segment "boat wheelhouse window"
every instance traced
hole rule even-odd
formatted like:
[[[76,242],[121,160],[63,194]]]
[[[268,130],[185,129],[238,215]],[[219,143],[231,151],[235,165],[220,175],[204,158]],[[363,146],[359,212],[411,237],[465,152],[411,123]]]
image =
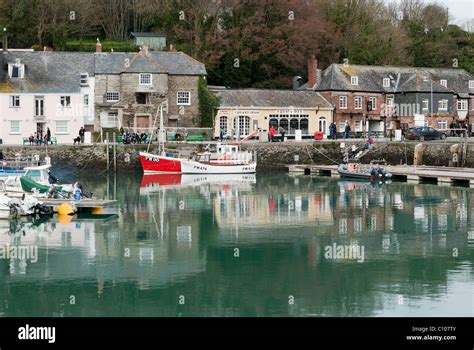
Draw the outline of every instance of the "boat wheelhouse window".
[[[200,162],[209,162],[210,156],[207,154],[203,154],[205,155],[198,155],[197,157],[197,161]]]
[[[283,128],[286,131],[284,132],[288,131],[288,120],[286,119],[280,119],[279,126]]]
[[[308,123],[308,119],[306,118],[302,118],[300,121],[300,129],[301,129],[303,134],[307,134],[309,129]]]
[[[28,170],[28,172],[24,175],[36,181],[41,181],[42,179],[42,175],[40,170]]]

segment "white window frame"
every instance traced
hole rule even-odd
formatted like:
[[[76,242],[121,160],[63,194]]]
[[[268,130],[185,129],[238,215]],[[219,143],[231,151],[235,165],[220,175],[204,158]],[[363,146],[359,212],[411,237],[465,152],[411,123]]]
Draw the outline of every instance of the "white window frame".
[[[438,123],[438,129],[447,129],[448,125],[447,120],[439,120]]]
[[[139,76],[139,85],[144,86],[151,86],[152,84],[152,74],[150,73],[140,73]]]
[[[224,135],[226,135],[228,131],[228,117],[225,115],[221,116],[220,115],[219,121],[220,131],[223,131],[224,133]]]
[[[362,109],[362,96],[355,96],[354,99],[354,109]]]
[[[468,85],[469,89],[474,89],[474,80],[469,80]]]
[[[68,121],[66,120],[56,120],[56,134],[59,135],[64,135],[69,134],[68,123]],[[64,124],[60,129],[60,123],[64,123]]]
[[[88,77],[89,79],[88,73],[81,73],[80,78],[80,85],[83,86],[88,86]]]
[[[88,107],[89,105],[89,95],[87,94],[86,93],[83,97],[84,106]]]
[[[345,130],[345,121],[339,121],[339,132],[344,132]]]
[[[20,129],[20,121],[18,120],[10,120],[10,134],[14,135],[18,135],[21,134]],[[15,122],[16,126],[15,129],[13,126]]]
[[[355,122],[355,126],[354,131],[357,132],[361,132],[363,131],[362,120],[356,120]]]
[[[440,83],[441,86],[446,87],[447,87],[447,80],[445,79],[441,79],[439,83]]]
[[[60,104],[62,108],[67,108],[71,107],[71,96],[69,95],[63,95],[65,96],[60,96]]]
[[[372,110],[378,109],[377,108],[377,98],[375,97],[369,97],[369,100],[371,104]]]
[[[358,83],[358,76],[351,76],[351,85],[358,86],[356,85],[360,85]]]
[[[11,109],[12,108],[20,108],[21,106],[21,100],[20,95],[10,95],[9,100]]]
[[[110,92],[106,92],[106,102],[116,102],[120,101],[120,94],[121,93],[112,91]]]
[[[339,109],[347,109],[347,96],[339,96]]]
[[[388,78],[383,78],[383,87],[390,87],[390,79]]]
[[[422,111],[428,111],[429,109],[429,101],[428,99],[424,99],[423,101],[422,99]]]
[[[45,101],[43,96],[35,96],[34,103],[34,115],[37,116],[41,116],[41,117],[45,115],[44,111]],[[39,111],[40,113],[37,112]]]
[[[191,105],[191,92],[189,91],[177,91],[176,98],[177,105]],[[180,101],[180,99],[187,99],[187,102]],[[187,94],[187,97],[183,96],[180,96],[180,94]]]
[[[8,69],[9,77],[12,79],[23,79],[24,77],[24,64],[22,64],[18,62],[14,63],[9,64]],[[13,77],[13,68],[14,66],[18,68],[18,77]]]
[[[467,111],[468,109],[468,100],[466,99],[461,99],[457,100],[457,110],[462,111]]]
[[[438,111],[447,111],[448,109],[448,100],[446,99],[442,99],[444,100],[439,100],[438,103]]]

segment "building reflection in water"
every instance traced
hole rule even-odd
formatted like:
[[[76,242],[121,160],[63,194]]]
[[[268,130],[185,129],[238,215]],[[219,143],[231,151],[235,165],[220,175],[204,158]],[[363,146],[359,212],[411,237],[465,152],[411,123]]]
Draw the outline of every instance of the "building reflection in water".
[[[298,297],[298,307],[292,309],[291,314],[348,315],[374,315],[379,309],[389,308],[381,295],[385,293],[423,294],[440,292],[447,284],[450,271],[472,260],[474,241],[472,233],[472,197],[469,189],[397,183],[381,185],[313,177],[290,178],[285,174],[268,176],[238,175],[225,177],[180,175],[144,176],[139,184],[119,181],[117,196],[120,203],[118,216],[110,218],[54,218],[40,222],[0,223],[0,245],[39,246],[38,262],[3,259],[0,263],[3,288],[0,296],[11,302],[15,297],[10,290],[17,285],[47,284],[60,286],[67,280],[81,290],[93,285],[95,296],[113,298],[120,294],[135,295],[132,290],[156,293],[133,310],[121,301],[101,306],[95,301],[91,302],[104,313],[149,315],[153,312],[171,315],[181,312],[170,303],[181,293],[190,293],[196,298],[191,315],[284,315],[290,311],[276,301],[294,292]],[[364,265],[347,259],[329,260],[324,255],[326,247],[335,244],[365,246]],[[236,264],[232,251],[237,246],[241,249],[240,264]],[[458,248],[460,255],[458,260],[452,260],[452,248]],[[340,304],[341,298],[351,303],[359,302],[358,311],[352,310],[355,304]],[[122,310],[109,309],[114,303],[122,305]],[[0,312],[7,314],[15,313],[0,306]],[[425,274],[430,274],[432,279],[423,284]],[[42,309],[36,313],[42,315],[51,311]],[[167,291],[165,298],[160,297],[159,291]],[[53,312],[64,313],[64,307]],[[161,309],[154,308],[153,303],[158,303]]]

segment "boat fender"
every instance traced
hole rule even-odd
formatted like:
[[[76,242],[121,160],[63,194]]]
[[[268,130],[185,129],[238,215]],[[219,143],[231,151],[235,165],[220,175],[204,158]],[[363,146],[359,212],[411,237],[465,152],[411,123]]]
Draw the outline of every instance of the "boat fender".
[[[64,203],[59,206],[58,205],[57,211],[59,215],[73,215],[74,213],[74,211],[72,207],[67,203]]]

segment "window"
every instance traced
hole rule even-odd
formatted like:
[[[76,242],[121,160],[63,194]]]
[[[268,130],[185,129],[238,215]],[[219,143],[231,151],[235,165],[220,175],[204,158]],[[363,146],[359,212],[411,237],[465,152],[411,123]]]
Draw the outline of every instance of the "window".
[[[110,127],[118,127],[118,112],[109,112],[107,116],[107,125]]]
[[[317,131],[322,132],[326,132],[326,119],[323,117],[322,116],[319,120],[319,130]]]
[[[448,107],[448,100],[444,99],[445,100],[439,100],[438,103],[438,111],[447,111]]]
[[[442,121],[438,121],[438,128],[441,129],[447,129],[447,127],[448,125],[446,120],[440,120]]]
[[[60,102],[62,107],[69,107],[71,103],[71,101],[70,96],[61,96],[60,98]]]
[[[362,97],[360,96],[356,96],[354,99],[354,108],[357,109],[362,109]]]
[[[89,106],[89,95],[87,94],[85,95],[84,96],[84,106]]]
[[[390,87],[390,79],[388,78],[383,78],[383,87]]]
[[[88,84],[88,73],[81,73],[80,80],[80,82],[81,86],[87,86]]]
[[[361,132],[362,130],[362,121],[360,120],[356,120],[355,123],[355,132]]]
[[[9,64],[8,69],[10,77],[11,78],[24,78],[24,65],[20,63],[20,61],[18,58],[14,64]]]
[[[462,99],[457,101],[457,110],[467,110],[468,108],[468,104],[466,99]]]
[[[246,116],[239,116],[235,118],[234,119],[234,126],[235,130],[238,130],[238,134],[240,138],[241,137],[249,135],[250,131],[250,117]],[[238,123],[238,125],[235,124]]]
[[[177,105],[190,105],[191,103],[191,93],[187,91],[178,91],[177,94]]]
[[[109,102],[116,102],[120,100],[120,96],[119,92],[107,92],[106,95],[106,101]]]
[[[42,97],[35,97],[35,116],[44,116],[44,98]]]
[[[20,121],[10,121],[10,133],[13,134],[20,134]]]
[[[68,121],[60,120],[62,121],[56,121],[56,133],[59,134],[63,134],[68,133]]]
[[[219,125],[220,127],[220,131],[222,131],[225,136],[227,133],[228,124],[228,120],[227,116],[221,116]]]
[[[10,107],[20,107],[20,96],[16,96],[16,95],[14,96],[10,96]]]
[[[136,93],[136,103],[139,104],[147,104],[148,100],[148,94],[146,93]]]
[[[301,118],[300,121],[300,129],[302,130],[302,134],[307,134],[309,129],[309,123],[307,118]],[[320,121],[321,123],[321,120]]]
[[[148,85],[146,86],[152,85],[152,75],[149,73],[143,73],[139,74],[139,85]]]
[[[340,96],[339,99],[339,108],[342,109],[346,109],[347,107],[347,96]]]
[[[474,80],[469,80],[469,89],[474,89]]]
[[[440,85],[444,87],[447,87],[447,80],[443,80],[445,79],[441,80],[440,81]]]
[[[375,110],[377,108],[376,104],[377,98],[375,97],[369,97],[369,101],[371,106],[371,110]]]
[[[422,110],[427,111],[428,109],[428,102],[430,102],[426,99],[422,101]]]
[[[351,76],[351,85],[358,85],[358,76]]]
[[[340,121],[339,124],[339,132],[344,132],[345,130],[345,123],[344,121]]]
[[[393,107],[394,103],[394,98],[392,97],[388,97],[387,100],[387,106],[389,107]]]

